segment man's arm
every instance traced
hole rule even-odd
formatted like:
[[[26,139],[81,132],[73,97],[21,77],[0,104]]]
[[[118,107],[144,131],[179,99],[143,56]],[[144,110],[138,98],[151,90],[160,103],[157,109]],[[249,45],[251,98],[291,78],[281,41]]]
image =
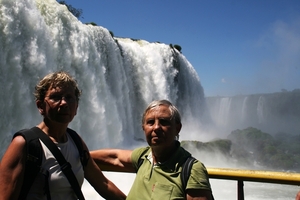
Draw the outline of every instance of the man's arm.
[[[16,136],[12,141],[4,155],[1,162],[0,167],[0,200],[11,200],[18,199],[21,188],[23,183],[25,163],[25,151],[26,143],[25,139],[21,136]]]
[[[88,181],[100,195],[106,199],[120,200],[124,200],[126,199],[126,195],[112,182],[105,177],[101,170],[94,161],[93,159],[89,159],[87,164],[85,168],[84,169],[84,175],[85,177]],[[84,142],[84,148],[88,151],[87,147],[86,146]]]
[[[210,190],[198,189],[188,189],[187,192],[187,197],[186,195],[187,200],[213,200],[211,191]]]
[[[100,169],[104,171],[128,172],[135,172],[135,170],[132,164],[131,158],[132,150],[112,149],[101,149],[99,150],[95,150],[90,152],[90,154],[93,159]]]

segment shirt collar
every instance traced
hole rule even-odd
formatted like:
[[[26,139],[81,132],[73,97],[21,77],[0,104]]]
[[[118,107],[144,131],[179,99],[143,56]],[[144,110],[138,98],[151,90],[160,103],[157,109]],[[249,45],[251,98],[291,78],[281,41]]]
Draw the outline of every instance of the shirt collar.
[[[172,156],[167,160],[161,163],[162,162],[159,162],[153,166],[158,166],[159,166],[163,165],[167,163],[171,160],[174,160],[174,158],[178,153],[180,149],[180,143],[179,141],[175,141],[175,144],[176,148],[174,154],[172,154]],[[149,162],[153,165],[153,157],[152,152],[150,147],[150,151],[149,153],[146,157],[147,160],[149,160]]]

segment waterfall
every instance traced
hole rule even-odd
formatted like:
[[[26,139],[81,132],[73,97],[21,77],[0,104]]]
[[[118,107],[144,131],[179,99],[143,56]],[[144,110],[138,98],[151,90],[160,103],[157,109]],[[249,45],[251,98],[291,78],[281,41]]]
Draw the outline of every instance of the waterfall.
[[[258,100],[257,109],[258,123],[260,123],[260,124],[264,122],[264,114],[263,110],[264,108],[265,100],[263,96],[260,96]]]
[[[212,117],[214,124],[222,130],[226,127],[227,135],[232,131],[238,129],[244,129],[248,127],[253,127],[261,130],[267,133],[274,134],[281,132],[292,134],[298,134],[300,129],[299,119],[300,111],[299,103],[300,99],[300,91],[297,90],[289,92],[282,92],[265,94],[240,95],[228,97],[206,97],[207,108]]]
[[[174,103],[181,110],[183,127],[180,134],[181,139],[188,138],[204,141],[206,136],[204,130],[207,119],[206,101],[199,77],[193,67],[188,61],[183,54],[163,43],[152,43],[142,40],[112,37],[108,30],[103,27],[82,24],[78,19],[71,14],[65,6],[59,4],[54,0],[0,0],[0,139],[1,143],[0,156],[1,158],[12,137],[13,133],[20,129],[29,128],[37,124],[42,120],[34,103],[34,87],[40,78],[51,72],[64,69],[76,78],[83,95],[80,100],[77,114],[70,126],[82,136],[90,149],[107,148],[105,147],[133,148],[139,145],[144,145],[144,137],[141,127],[141,115],[147,104],[156,99],[167,99]],[[224,126],[231,121],[239,118],[230,116],[234,104],[232,99],[224,98],[221,102],[219,123]],[[230,190],[231,200],[235,197],[236,187],[228,188],[223,194],[219,193],[226,184],[212,184],[216,199],[222,199]],[[125,179],[126,175],[112,177],[108,175],[119,187],[129,189],[131,185],[132,178]],[[89,199],[97,199],[96,195],[91,192]],[[294,196],[294,190],[287,195]],[[90,187],[84,187],[85,191],[89,189],[94,190]],[[213,115],[213,119],[219,115]],[[87,192],[83,193],[88,197]]]
[[[65,70],[76,78],[83,95],[80,100],[78,112],[70,127],[79,132],[88,145],[90,149],[136,145],[136,141],[144,140],[144,135],[141,129],[141,115],[147,104],[156,99],[167,99],[177,105],[182,114],[183,124],[182,135],[188,136],[191,131],[196,135],[200,134],[201,120],[205,111],[203,90],[198,76],[193,67],[180,52],[166,44],[160,43],[151,43],[147,41],[113,37],[105,27],[83,24],[69,12],[65,5],[61,5],[54,0],[0,0],[0,85],[1,89],[0,108],[1,115],[0,122],[1,156],[8,145],[13,133],[19,129],[28,128],[39,123],[41,119],[34,102],[33,91],[35,85],[39,79],[48,73],[59,70]]]
[[[247,110],[248,96],[246,96],[243,101],[242,106],[241,113],[241,117],[242,123],[244,123],[246,119]]]
[[[217,124],[222,126],[227,125],[228,119],[229,121],[228,117],[229,119],[229,114],[231,106],[231,98],[227,97],[223,97],[225,98],[221,98],[220,101],[219,107],[218,118]]]

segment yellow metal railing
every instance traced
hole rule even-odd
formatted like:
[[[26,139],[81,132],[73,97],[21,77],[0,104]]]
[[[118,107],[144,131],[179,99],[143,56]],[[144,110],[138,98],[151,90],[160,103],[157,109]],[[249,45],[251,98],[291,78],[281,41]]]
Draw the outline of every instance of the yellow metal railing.
[[[277,172],[273,171],[269,171],[249,170],[236,169],[222,168],[207,168],[208,172],[210,178],[215,179],[236,180],[237,182],[237,188],[238,186],[237,194],[238,200],[244,200],[244,188],[243,190],[244,185],[244,181],[258,182],[271,183],[283,184],[294,185],[300,185],[300,173]]]

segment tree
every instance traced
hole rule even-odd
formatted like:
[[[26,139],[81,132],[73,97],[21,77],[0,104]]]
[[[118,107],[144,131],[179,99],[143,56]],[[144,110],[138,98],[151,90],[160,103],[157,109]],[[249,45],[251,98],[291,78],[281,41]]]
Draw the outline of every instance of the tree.
[[[181,49],[182,49],[180,45],[176,44],[175,43],[174,48],[177,49],[181,54]]]
[[[83,13],[82,9],[78,9],[73,7],[73,6],[68,4],[64,1],[58,1],[58,3],[59,3],[66,6],[71,13],[76,17],[79,19],[82,18],[82,11]]]

